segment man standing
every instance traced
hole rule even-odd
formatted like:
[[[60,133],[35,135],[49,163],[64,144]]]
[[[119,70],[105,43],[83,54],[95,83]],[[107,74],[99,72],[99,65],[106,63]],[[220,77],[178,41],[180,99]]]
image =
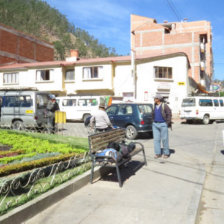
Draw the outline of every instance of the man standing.
[[[49,95],[49,99],[50,98],[47,105],[47,116],[48,128],[50,133],[54,133],[55,131],[55,111],[59,110],[59,106],[54,95]]]
[[[155,157],[153,158],[157,158],[161,157],[162,153],[161,146],[161,142],[162,140],[163,148],[163,158],[168,158],[170,155],[169,144],[168,131],[168,127],[171,127],[171,123],[172,115],[171,111],[167,104],[166,104],[162,101],[163,97],[159,94],[157,94],[154,99],[155,105],[154,104],[153,117],[153,123],[152,130],[153,128],[154,147]]]
[[[93,130],[95,123],[95,128],[96,132],[100,132],[105,131],[112,129],[112,125],[108,116],[105,110],[105,103],[100,103],[99,108],[92,116],[90,120],[90,126]]]

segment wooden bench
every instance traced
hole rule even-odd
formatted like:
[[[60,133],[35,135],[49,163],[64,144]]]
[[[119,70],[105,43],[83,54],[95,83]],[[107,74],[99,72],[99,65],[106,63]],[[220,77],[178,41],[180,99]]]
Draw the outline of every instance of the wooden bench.
[[[93,180],[94,172],[94,168],[97,162],[100,166],[105,166],[116,167],[116,171],[118,180],[119,182],[119,186],[122,187],[122,182],[120,172],[120,166],[130,161],[132,157],[141,152],[142,152],[144,161],[144,164],[147,165],[146,157],[145,154],[144,147],[141,143],[137,142],[132,142],[135,144],[135,148],[126,158],[122,158],[122,159],[118,161],[112,158],[113,157],[103,156],[98,156],[97,153],[100,150],[106,149],[109,142],[118,142],[120,143],[125,140],[125,129],[114,129],[109,131],[108,131],[90,135],[88,138],[89,142],[89,148],[92,162],[91,175],[90,181],[92,184]]]

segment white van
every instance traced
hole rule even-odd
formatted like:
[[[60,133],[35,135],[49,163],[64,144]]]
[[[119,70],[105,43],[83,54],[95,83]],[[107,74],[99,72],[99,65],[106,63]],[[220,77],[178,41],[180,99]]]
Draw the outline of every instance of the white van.
[[[216,120],[223,120],[224,118],[224,98],[219,97],[203,96],[191,96],[193,97],[188,97],[183,99],[180,112],[180,118],[182,119],[186,119],[187,123],[191,123],[195,120],[201,120],[204,124],[208,124],[211,123]]]
[[[57,97],[56,99],[59,105],[60,111],[62,111],[66,112],[66,119],[68,120],[72,120],[85,121],[87,117],[89,117],[92,113],[94,111],[98,109],[98,106],[100,102],[100,96],[65,96],[63,97]]]

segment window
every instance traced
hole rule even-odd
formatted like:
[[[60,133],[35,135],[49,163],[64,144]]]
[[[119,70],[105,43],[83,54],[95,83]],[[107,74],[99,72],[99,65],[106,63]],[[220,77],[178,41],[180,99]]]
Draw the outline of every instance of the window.
[[[172,73],[172,67],[156,67],[158,66],[154,67],[155,74],[155,78],[164,79],[171,79],[173,78]]]
[[[151,109],[150,105],[140,105],[138,106],[140,113],[144,114],[147,113],[152,113],[152,107]]]
[[[133,112],[132,106],[130,105],[119,105],[118,112],[117,116],[118,115],[131,115]]]
[[[195,99],[193,98],[186,98],[188,99],[183,99],[182,104],[181,106],[184,107],[195,106]]]
[[[219,104],[218,100],[213,100],[215,108],[216,107],[220,106],[219,105]]]
[[[19,101],[20,107],[29,107],[33,106],[33,100],[32,100],[30,95],[25,95],[27,96],[19,96]]]
[[[71,80],[75,80],[75,78],[74,69],[69,69],[71,70],[67,70],[65,76],[65,80],[67,81]]]
[[[94,98],[92,99],[79,99],[78,102],[78,106],[97,106],[98,104],[98,100]]]
[[[37,102],[37,109],[46,109],[46,108],[48,101],[49,97],[48,99],[48,95],[40,94],[39,94],[36,96],[37,100],[36,98]]]
[[[3,76],[3,83],[6,84],[19,84],[18,75],[18,73],[4,73]]]
[[[113,107],[113,105],[109,107],[106,111],[109,116],[114,115],[116,115],[118,108],[118,107],[114,105]]]
[[[3,99],[3,105],[1,106],[6,107],[19,107],[19,97],[17,96],[4,96]]]
[[[76,99],[64,99],[62,103],[63,106],[76,106]]]
[[[203,106],[201,107],[206,106],[213,106],[212,100],[208,99],[200,99],[199,102],[199,106]]]
[[[222,106],[224,106],[223,101],[224,100],[219,100],[220,106],[224,107]]]
[[[101,78],[102,76],[102,67],[84,67],[83,70],[83,79],[94,79]]]
[[[36,74],[36,81],[42,82],[43,81],[50,81],[51,80],[50,73],[51,73],[50,70],[38,70]]]

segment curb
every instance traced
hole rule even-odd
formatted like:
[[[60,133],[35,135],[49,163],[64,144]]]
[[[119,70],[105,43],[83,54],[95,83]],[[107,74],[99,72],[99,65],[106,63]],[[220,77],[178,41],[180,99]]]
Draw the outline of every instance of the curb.
[[[0,217],[0,223],[3,224],[20,224],[36,215],[52,205],[57,202],[61,200],[67,196],[73,193],[89,183],[91,171],[89,170],[77,177],[65,183],[64,183],[57,187],[28,202],[25,204],[16,208],[4,215]],[[95,169],[94,174],[94,180],[98,179],[106,173],[107,173],[107,169],[103,169],[99,167]]]

